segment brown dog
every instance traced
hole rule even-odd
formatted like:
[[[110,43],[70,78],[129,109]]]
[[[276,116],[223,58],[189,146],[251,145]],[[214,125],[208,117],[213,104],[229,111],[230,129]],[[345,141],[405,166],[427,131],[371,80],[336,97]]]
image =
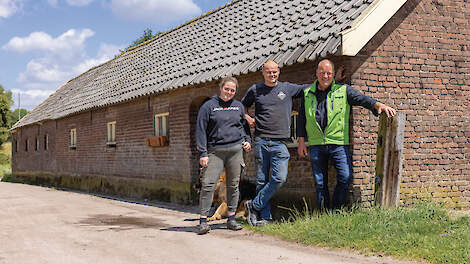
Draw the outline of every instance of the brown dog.
[[[220,177],[218,181],[215,189],[213,198],[213,202],[219,205],[213,216],[207,218],[207,221],[221,220],[222,218],[227,216],[228,209],[227,205],[226,184],[226,176],[224,171]],[[254,185],[246,181],[241,180],[240,185],[240,200],[239,205],[236,212],[236,218],[246,220],[247,213],[244,206],[246,199],[250,199],[254,194],[255,190],[254,189]]]

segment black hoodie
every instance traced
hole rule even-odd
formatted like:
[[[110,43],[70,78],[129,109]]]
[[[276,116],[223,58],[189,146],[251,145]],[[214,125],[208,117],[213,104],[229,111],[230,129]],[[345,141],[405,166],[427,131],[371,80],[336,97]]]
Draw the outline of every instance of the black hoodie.
[[[226,102],[221,99],[217,94],[203,104],[200,109],[198,115],[196,127],[196,138],[197,148],[200,153],[200,157],[207,157],[207,150],[225,147],[230,147],[243,142],[251,142],[249,131],[249,127],[244,116],[244,108],[241,102],[233,99]]]

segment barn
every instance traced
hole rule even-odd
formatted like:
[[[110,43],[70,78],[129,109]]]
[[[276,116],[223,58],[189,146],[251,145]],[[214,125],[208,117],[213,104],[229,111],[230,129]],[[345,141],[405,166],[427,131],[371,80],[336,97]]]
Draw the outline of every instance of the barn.
[[[220,78],[230,75],[238,78],[241,86],[235,98],[240,99],[251,85],[263,81],[259,69],[268,58],[279,63],[281,70],[280,80],[296,83],[314,82],[316,65],[321,58],[329,58],[338,66],[345,66],[344,81],[356,89],[389,105],[406,114],[403,150],[400,203],[411,204],[415,198],[427,198],[457,208],[470,209],[470,58],[470,3],[464,0],[235,0],[230,3],[181,25],[82,74],[64,84],[12,128],[12,180],[133,198],[159,200],[185,204],[198,202],[193,186],[198,177],[198,158],[195,147],[195,123],[198,110],[203,101],[217,92],[217,83]],[[351,147],[354,173],[350,201],[366,206],[374,206],[374,187],[377,141],[378,119],[365,109],[353,108],[351,115]],[[292,126],[293,143],[289,145],[291,156],[288,180],[276,197],[277,202],[315,197],[309,161],[298,158],[296,153],[295,126]],[[247,179],[254,179],[252,154],[247,155]],[[294,108],[292,121],[297,117]]]

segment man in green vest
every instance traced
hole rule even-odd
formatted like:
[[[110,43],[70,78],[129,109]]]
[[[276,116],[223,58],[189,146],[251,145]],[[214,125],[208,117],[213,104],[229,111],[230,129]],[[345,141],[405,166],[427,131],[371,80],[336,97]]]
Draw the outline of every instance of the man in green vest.
[[[316,186],[318,209],[330,208],[330,203],[328,187],[328,161],[331,160],[337,170],[337,183],[333,196],[333,208],[337,209],[344,206],[352,175],[352,168],[349,147],[349,118],[351,106],[359,105],[372,111],[377,116],[384,111],[390,117],[396,114],[395,109],[364,95],[347,85],[334,83],[334,65],[330,60],[324,59],[318,65],[316,73],[317,79],[312,86],[305,89],[299,111],[297,135],[298,139],[298,153],[300,157],[310,156],[312,171]],[[306,136],[308,141],[308,151],[305,142]]]

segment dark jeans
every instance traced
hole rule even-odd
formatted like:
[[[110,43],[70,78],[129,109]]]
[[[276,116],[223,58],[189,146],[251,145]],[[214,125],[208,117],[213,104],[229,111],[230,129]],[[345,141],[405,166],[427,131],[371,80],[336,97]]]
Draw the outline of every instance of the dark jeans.
[[[347,194],[349,190],[349,186],[352,176],[352,168],[350,154],[348,146],[340,145],[321,145],[317,146],[309,146],[309,152],[312,169],[312,173],[314,178],[317,195],[317,203],[319,209],[330,208],[330,203],[328,185],[328,161],[331,160],[337,171],[337,183],[334,191],[333,200],[333,208],[337,209],[342,207],[345,203]]]
[[[213,200],[213,194],[217,183],[225,167],[226,175],[227,203],[229,212],[235,212],[237,208],[239,196],[239,186],[240,176],[244,162],[243,161],[243,155],[242,144],[227,148],[221,148],[210,150],[208,154],[209,160],[208,167],[203,169],[202,184],[200,195],[200,214],[204,216],[208,216]]]

